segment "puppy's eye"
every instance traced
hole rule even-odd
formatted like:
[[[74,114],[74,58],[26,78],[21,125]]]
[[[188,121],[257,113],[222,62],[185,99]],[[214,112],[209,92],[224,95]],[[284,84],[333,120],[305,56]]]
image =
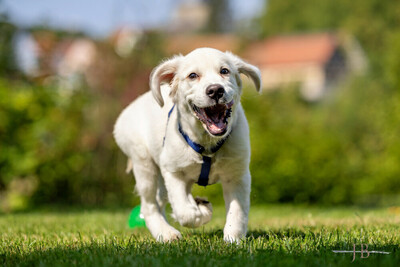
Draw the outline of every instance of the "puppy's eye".
[[[228,69],[227,68],[223,68],[220,70],[220,74],[225,75],[226,75],[230,73]]]
[[[199,77],[198,74],[194,73],[190,73],[188,76],[188,78],[193,79],[195,79]]]

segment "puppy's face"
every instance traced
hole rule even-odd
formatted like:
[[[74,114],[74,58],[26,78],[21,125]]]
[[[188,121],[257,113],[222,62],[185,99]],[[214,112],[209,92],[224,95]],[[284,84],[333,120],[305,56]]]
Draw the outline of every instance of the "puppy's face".
[[[171,95],[177,103],[184,104],[183,108],[194,116],[199,120],[206,131],[212,136],[223,136],[230,132],[231,122],[231,116],[240,100],[241,90],[241,84],[240,73],[243,73],[251,77],[255,83],[258,90],[260,89],[261,85],[259,70],[255,67],[242,61],[242,60],[230,53],[224,53],[215,49],[207,48],[201,48],[195,50],[184,57],[182,56],[176,57],[163,63],[154,70],[151,76],[151,85],[153,94],[161,106],[163,101],[159,92],[160,83],[164,81],[170,82],[171,86]]]
[[[241,92],[239,73],[232,61],[229,55],[213,49],[197,49],[184,57],[178,67],[173,83],[175,92],[177,101],[186,103],[189,111],[198,119],[209,134],[213,136],[221,136],[229,132],[232,110],[239,101]]]

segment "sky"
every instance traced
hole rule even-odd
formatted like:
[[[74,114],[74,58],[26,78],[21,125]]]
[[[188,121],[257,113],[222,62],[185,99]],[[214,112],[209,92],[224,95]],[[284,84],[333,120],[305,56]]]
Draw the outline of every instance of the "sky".
[[[23,27],[28,27],[33,25],[44,24],[58,28],[77,30],[82,30],[91,35],[100,37],[109,35],[112,31],[123,25],[128,25],[138,28],[146,28],[159,27],[168,22],[175,7],[180,3],[194,0],[1,0],[1,9],[6,11],[11,21]],[[233,12],[234,18],[238,20],[252,17],[260,13],[263,8],[265,0],[232,0],[231,5]]]

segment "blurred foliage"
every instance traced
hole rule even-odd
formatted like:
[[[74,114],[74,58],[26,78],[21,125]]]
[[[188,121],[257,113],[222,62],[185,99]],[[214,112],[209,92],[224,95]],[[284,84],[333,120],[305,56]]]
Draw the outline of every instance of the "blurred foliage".
[[[265,95],[260,98],[252,97],[243,100],[251,125],[253,155],[252,159],[253,189],[253,199],[257,202],[283,202],[287,201],[304,202],[318,202],[328,204],[343,204],[358,203],[362,204],[391,203],[400,202],[400,168],[398,164],[400,158],[399,117],[400,59],[400,1],[361,0],[349,1],[343,0],[313,1],[309,0],[289,1],[270,0],[259,22],[263,36],[301,32],[324,31],[328,30],[351,33],[358,39],[365,50],[370,61],[370,70],[364,77],[352,78],[345,82],[325,101],[315,104],[306,104],[298,98],[296,88],[283,88],[284,90]]]
[[[12,75],[16,73],[16,67],[14,54],[13,49],[13,38],[16,31],[16,27],[7,21],[6,15],[0,14],[0,75]]]
[[[4,209],[11,208],[21,208],[29,204],[61,204],[84,203],[88,205],[95,205],[101,203],[117,204],[126,201],[126,196],[132,192],[131,187],[132,181],[123,176],[124,163],[118,164],[118,152],[112,140],[110,114],[106,118],[100,111],[103,103],[87,90],[83,89],[72,92],[59,91],[52,87],[36,86],[19,82],[15,83],[1,79],[0,84],[0,141],[1,145],[0,162],[0,189],[9,189],[3,200]],[[113,117],[117,115],[109,110]],[[114,179],[119,174],[120,178]]]
[[[332,204],[392,204],[399,201],[400,187],[400,164],[400,138],[398,134],[400,129],[399,96],[383,92],[379,83],[356,77],[330,99],[325,102],[314,104],[306,103],[297,96],[295,88],[290,88],[261,96],[245,94],[242,100],[250,124],[251,132],[252,153],[251,170],[253,178],[252,198],[254,203],[269,202],[298,202]]]
[[[126,158],[116,146],[112,133],[114,123],[118,115],[127,103],[148,89],[148,74],[163,56],[163,52],[159,47],[162,42],[162,36],[151,31],[143,37],[129,56],[125,58],[118,57],[109,43],[101,42],[96,43],[100,56],[96,62],[94,73],[98,78],[93,87],[89,87],[86,82],[78,84],[76,88],[63,88],[63,84],[58,82],[61,77],[53,76],[43,79],[26,79],[21,73],[18,79],[9,79],[9,75],[0,77],[0,210],[13,210],[24,209],[38,205],[51,205],[76,204],[90,206],[132,205],[135,201],[133,192],[134,182],[131,174],[125,174]],[[60,41],[64,36],[71,38],[70,34],[56,35]],[[2,55],[8,52],[4,49],[0,51]],[[50,34],[47,28],[43,33]],[[5,65],[0,65],[4,69],[9,67]]]

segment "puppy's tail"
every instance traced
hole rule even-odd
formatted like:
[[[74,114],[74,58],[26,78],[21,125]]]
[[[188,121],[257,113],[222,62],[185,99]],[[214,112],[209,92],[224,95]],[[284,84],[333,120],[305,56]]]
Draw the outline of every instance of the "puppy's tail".
[[[125,171],[128,175],[132,170],[133,168],[133,164],[131,159],[129,157],[127,161],[127,166]]]

